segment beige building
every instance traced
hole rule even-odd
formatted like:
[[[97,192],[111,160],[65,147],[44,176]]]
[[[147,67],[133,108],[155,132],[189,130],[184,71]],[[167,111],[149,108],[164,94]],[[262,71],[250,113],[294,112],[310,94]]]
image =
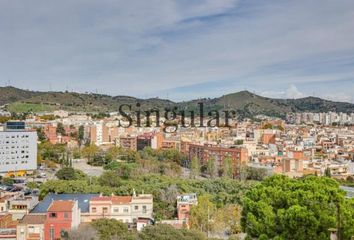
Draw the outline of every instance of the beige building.
[[[39,215],[32,214],[28,214],[30,215],[25,215],[23,219],[19,221],[19,222],[17,226],[17,240],[26,240],[30,239],[37,240],[44,240],[44,224],[46,219],[46,215],[44,214],[37,214]]]
[[[90,203],[89,215],[91,219],[90,220],[98,219],[103,217],[108,218],[116,219],[126,223],[136,223],[139,218],[152,218],[153,208],[153,196],[150,194],[141,194],[137,195],[133,194],[133,196],[100,196],[91,198]]]

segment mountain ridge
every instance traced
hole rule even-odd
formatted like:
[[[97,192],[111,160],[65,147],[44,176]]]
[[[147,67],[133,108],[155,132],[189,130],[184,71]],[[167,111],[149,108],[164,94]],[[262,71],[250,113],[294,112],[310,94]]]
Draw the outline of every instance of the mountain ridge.
[[[155,108],[161,109],[174,106],[187,111],[196,110],[198,102],[203,102],[206,110],[233,109],[239,114],[245,117],[249,117],[260,114],[283,117],[290,112],[339,112],[354,113],[354,104],[345,102],[337,102],[310,96],[296,99],[281,99],[264,97],[248,91],[243,91],[227,94],[220,97],[212,98],[193,99],[188,101],[176,102],[166,99],[162,99],[157,97],[145,99],[122,95],[114,96],[103,94],[92,93],[62,92],[58,91],[54,92],[45,92],[26,90],[13,87],[0,87],[0,105],[6,105],[6,109],[13,112],[27,112],[52,111],[57,109],[61,109],[76,112],[109,112],[118,111],[120,104],[130,104],[134,109],[139,102],[141,106],[141,110],[145,110]]]

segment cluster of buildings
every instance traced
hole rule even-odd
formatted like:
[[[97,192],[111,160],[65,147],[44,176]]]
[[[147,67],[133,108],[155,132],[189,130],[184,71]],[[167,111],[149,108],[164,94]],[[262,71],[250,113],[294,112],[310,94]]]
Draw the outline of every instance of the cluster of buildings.
[[[295,124],[300,124],[304,123],[309,124],[317,124],[330,125],[334,124],[343,125],[350,125],[354,124],[354,113],[345,113],[341,112],[339,113],[335,112],[317,113],[308,112],[305,112],[301,113],[290,113],[287,115],[287,119],[290,123]]]
[[[100,147],[117,146],[135,151],[150,147],[154,149],[176,149],[190,159],[197,158],[201,165],[205,165],[210,158],[214,158],[219,169],[227,156],[232,159],[234,177],[239,177],[242,166],[265,169],[269,174],[280,173],[292,176],[300,176],[304,174],[324,174],[326,169],[330,169],[332,176],[345,178],[354,174],[353,165],[354,146],[353,141],[354,137],[353,126],[340,124],[335,126],[326,123],[327,119],[341,123],[352,123],[353,114],[339,113],[301,113],[289,114],[288,122],[278,119],[268,118],[261,122],[244,121],[233,122],[229,128],[217,127],[199,127],[187,128],[179,127],[176,132],[168,133],[164,132],[162,127],[144,127],[142,118],[142,127],[132,126],[128,128],[119,126],[120,116],[113,114],[109,117],[97,120],[85,114],[70,114],[64,111],[57,111],[54,118],[50,119],[39,116],[30,117],[25,121],[26,127],[21,126],[18,128],[5,125],[2,132],[0,127],[0,170],[5,172],[35,169],[36,143],[36,132],[32,130],[41,128],[47,140],[54,144],[59,143],[64,143],[70,147],[78,147],[82,142],[94,144]],[[292,124],[293,119],[291,117],[295,118],[296,124]],[[207,126],[207,118],[203,126]],[[311,124],[317,122],[323,124]]]
[[[5,191],[1,191],[0,204],[0,230],[5,232],[0,234],[0,239],[35,240],[42,240],[46,239],[51,240],[63,238],[70,231],[78,228],[82,224],[86,224],[101,218],[115,219],[124,222],[131,228],[135,228],[139,231],[145,226],[153,223],[153,196],[150,194],[137,194],[134,192],[132,196],[102,196],[102,194],[51,194],[46,196],[42,201],[38,202],[38,197],[32,196],[25,196],[21,193],[10,193]]]
[[[130,229],[135,229],[140,232],[147,225],[155,224],[153,216],[153,196],[150,194],[136,194],[134,190],[132,196],[104,196],[101,194],[48,194],[42,201],[38,201],[38,197],[34,196],[25,196],[21,193],[12,193],[0,190],[0,239],[15,240],[51,240],[62,239],[68,236],[69,232],[77,229],[81,226],[102,218],[115,219],[127,224]],[[198,196],[194,193],[177,196],[177,215],[175,219],[171,220],[162,220],[158,222],[172,225],[177,228],[189,228],[189,223],[191,207],[198,204],[197,197]]]

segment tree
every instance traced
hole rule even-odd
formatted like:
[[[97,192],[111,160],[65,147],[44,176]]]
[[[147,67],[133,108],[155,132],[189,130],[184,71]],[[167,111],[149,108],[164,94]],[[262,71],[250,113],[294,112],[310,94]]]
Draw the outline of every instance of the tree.
[[[86,177],[86,176],[82,171],[74,169],[75,168],[69,167],[63,167],[63,168],[59,170],[56,174],[56,177],[61,180],[76,180],[85,179]]]
[[[59,134],[63,136],[67,135],[66,134],[66,132],[62,123],[58,123],[57,125],[57,129],[56,130],[57,134]]]
[[[12,178],[8,178],[6,177],[2,179],[2,183],[5,185],[8,185],[9,186],[14,184],[14,180]]]
[[[84,126],[82,125],[80,125],[78,131],[78,139],[80,146],[83,141],[84,139]]]
[[[252,238],[257,238],[263,235],[269,239],[310,239],[317,240],[328,239],[328,229],[337,227],[338,219],[341,219],[340,223],[341,229],[341,239],[350,239],[350,235],[354,233],[354,220],[353,200],[349,200],[345,198],[345,193],[339,189],[339,184],[334,180],[324,177],[308,176],[301,179],[291,179],[285,176],[277,175],[266,179],[247,192],[243,200],[243,206],[241,224],[244,231]]]
[[[127,225],[115,219],[111,219],[101,218],[103,219],[98,219],[92,222],[91,224],[98,233],[100,237],[100,240],[104,240],[119,239],[129,240],[130,239],[134,239],[133,235],[129,232]]]
[[[38,184],[35,182],[27,182],[26,186],[30,189],[34,189],[38,188]]]
[[[213,219],[213,225],[215,230],[217,231],[226,232],[230,235],[235,234],[237,234],[241,232],[241,227],[240,223],[241,215],[241,208],[237,205],[233,204],[229,204],[225,206],[218,209],[217,210],[215,215]]]
[[[97,231],[90,225],[83,225],[76,229],[70,230],[68,233],[69,238],[67,239],[72,240],[99,240],[99,237]]]
[[[39,127],[37,129],[36,127],[37,137],[38,135],[38,140],[42,142],[46,140],[46,137],[43,131],[43,128]]]
[[[210,220],[214,215],[216,212],[216,206],[210,201],[210,197],[207,195],[203,195],[198,197],[198,204],[194,206],[191,207],[190,216],[190,222],[191,228],[200,230],[201,231],[206,233],[213,230],[213,224]]]
[[[232,159],[229,157],[225,157],[223,163],[222,176],[226,178],[233,178],[233,170]]]
[[[210,177],[210,178],[214,178],[217,177],[217,169],[216,162],[214,157],[210,157],[208,160],[207,165],[207,172]]]
[[[105,155],[105,159],[110,161],[115,160],[117,159],[120,153],[120,148],[116,147],[112,147],[108,149]]]
[[[191,178],[195,178],[200,175],[200,168],[199,159],[197,157],[193,157],[191,161],[190,170],[190,176]]]
[[[96,145],[92,144],[88,146],[85,146],[82,150],[82,156],[88,159],[88,161],[91,161],[95,155],[99,152],[99,148]]]
[[[330,168],[327,167],[324,172],[324,176],[329,177],[330,179],[331,175],[331,171]]]
[[[263,168],[259,168],[246,166],[242,166],[240,170],[241,178],[243,180],[251,180],[262,181],[264,178],[268,176],[267,170]]]
[[[61,158],[66,151],[66,146],[62,144],[52,144],[48,142],[43,142],[38,145],[38,152],[41,156],[43,160],[49,160],[59,163],[60,158]]]
[[[139,235],[139,239],[144,240],[169,240],[173,239],[184,240],[206,240],[206,239],[205,235],[198,231],[194,230],[181,229],[177,229],[170,225],[162,224],[157,224],[159,225],[152,226],[152,225],[145,227]]]
[[[105,171],[99,178],[99,182],[101,185],[113,187],[117,187],[121,185],[121,180],[117,173],[114,171]]]

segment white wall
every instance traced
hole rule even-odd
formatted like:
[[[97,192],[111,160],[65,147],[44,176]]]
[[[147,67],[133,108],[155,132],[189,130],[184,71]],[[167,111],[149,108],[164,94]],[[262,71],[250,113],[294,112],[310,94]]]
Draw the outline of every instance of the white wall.
[[[4,132],[0,132],[0,173],[5,173],[10,171],[29,170],[33,170],[37,169],[37,132],[28,132],[6,131]]]

